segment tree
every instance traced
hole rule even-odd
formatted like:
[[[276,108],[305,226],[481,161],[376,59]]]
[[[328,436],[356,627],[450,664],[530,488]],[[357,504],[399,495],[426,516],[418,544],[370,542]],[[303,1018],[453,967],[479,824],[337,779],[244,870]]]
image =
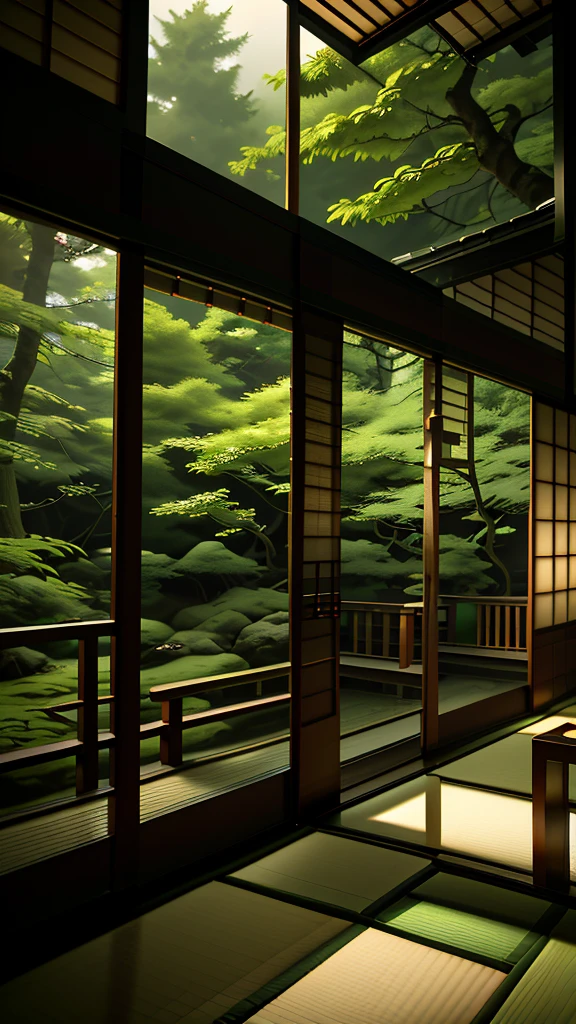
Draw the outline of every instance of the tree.
[[[149,62],[148,134],[169,147],[222,173],[227,173],[227,159],[231,147],[239,139],[256,112],[250,93],[243,95],[238,92],[237,84],[239,65],[231,63],[245,44],[249,34],[230,38],[226,26],[230,11],[214,14],[209,12],[207,0],[199,0],[181,15],[170,10],[170,19],[158,19],[165,37],[164,43],[151,38],[154,55]]]
[[[301,135],[302,191],[305,198],[309,170],[320,160],[346,161],[348,187],[367,185],[355,198],[339,198],[335,188],[344,187],[343,179],[333,181],[338,166],[323,180],[324,222],[342,227],[371,222],[388,226],[426,214],[411,234],[411,249],[430,242],[433,229],[429,222],[438,221],[438,233],[455,237],[476,225],[485,224],[533,208],[553,196],[552,70],[548,45],[522,60],[508,48],[475,68],[464,62],[430,29],[423,29],[365,62],[360,69],[350,64],[334,51],[324,47],[301,66],[301,86],[303,110]],[[242,147],[242,159],[230,162],[232,173],[246,177],[262,164],[279,160],[285,152],[285,131],[272,126],[266,144]],[[269,78],[274,89],[285,81],[284,70]],[[382,168],[376,184],[370,167],[375,161]]]

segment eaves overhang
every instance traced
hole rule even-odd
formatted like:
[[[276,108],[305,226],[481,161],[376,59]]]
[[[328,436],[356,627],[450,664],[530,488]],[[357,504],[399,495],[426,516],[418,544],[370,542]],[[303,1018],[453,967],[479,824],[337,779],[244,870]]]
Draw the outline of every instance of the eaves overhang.
[[[298,0],[301,23],[353,63],[358,64],[427,24],[457,53],[474,64],[507,45],[516,45],[520,52],[529,52],[546,31],[552,12],[552,0],[441,0]]]
[[[445,288],[486,273],[502,269],[524,260],[556,251],[561,247],[555,240],[555,204],[553,198],[535,210],[520,215],[504,223],[499,224],[438,247],[431,246],[417,252],[405,254],[394,259],[395,265],[438,288]]]

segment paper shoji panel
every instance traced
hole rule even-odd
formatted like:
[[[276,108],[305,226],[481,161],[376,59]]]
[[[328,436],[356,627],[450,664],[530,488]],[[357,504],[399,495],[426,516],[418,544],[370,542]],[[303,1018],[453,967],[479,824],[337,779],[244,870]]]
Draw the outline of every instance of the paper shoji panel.
[[[534,628],[539,629],[576,620],[576,416],[537,402],[534,413],[533,455],[534,463],[534,538],[533,542],[534,562]]]
[[[442,414],[442,448],[440,464],[447,467],[467,468],[469,455],[473,453],[473,375],[450,366],[442,365],[441,393],[437,390],[436,379],[436,367],[431,368],[431,386],[433,390],[432,406],[437,414]]]
[[[443,291],[448,296],[503,324],[559,350],[564,348],[565,317],[564,308],[564,261],[561,255],[553,253],[472,280],[451,286]]]
[[[528,637],[532,647],[532,685],[534,706],[538,707],[574,689],[576,682],[576,416],[538,402],[533,402],[532,437],[533,486],[531,506],[532,554],[532,635]]]
[[[339,790],[339,687],[340,540],[341,411],[342,333],[341,324],[310,314],[303,314],[294,324],[292,388],[291,555],[290,599],[291,603],[292,671],[292,764],[297,783],[297,800],[300,808],[316,804]]]
[[[122,36],[122,0],[2,0],[0,7],[0,46],[32,62],[41,66],[115,104],[119,103],[119,91]]]

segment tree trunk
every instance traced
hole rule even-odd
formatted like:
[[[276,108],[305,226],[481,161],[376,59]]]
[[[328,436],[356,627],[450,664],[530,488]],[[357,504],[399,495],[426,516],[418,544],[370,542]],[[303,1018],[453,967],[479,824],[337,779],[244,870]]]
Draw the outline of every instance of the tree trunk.
[[[41,335],[28,327],[20,327],[18,338],[12,355],[0,373],[0,412],[8,414],[9,419],[0,421],[0,536],[6,537],[21,538],[26,535],[22,522],[13,458],[9,449],[3,449],[2,442],[14,442],[25,389],[33,374],[36,364]],[[32,241],[32,249],[28,262],[22,297],[25,301],[45,308],[48,281],[54,258],[54,229],[32,223],[28,228]]]
[[[476,71],[474,67],[467,65],[455,86],[447,91],[446,99],[469,133],[482,169],[492,174],[503,187],[532,210],[554,196],[554,180],[542,171],[519,158],[514,147],[514,138],[522,120],[521,112],[516,106],[509,104],[504,107],[508,116],[503,126],[497,131],[488,114],[470,94]]]

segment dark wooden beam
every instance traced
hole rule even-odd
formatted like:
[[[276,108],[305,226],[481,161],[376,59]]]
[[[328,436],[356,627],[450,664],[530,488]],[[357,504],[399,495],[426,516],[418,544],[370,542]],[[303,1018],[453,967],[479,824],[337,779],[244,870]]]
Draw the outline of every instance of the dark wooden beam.
[[[286,70],[286,150],[285,161],[286,183],[286,196],[285,205],[287,210],[296,215],[299,213],[300,140],[300,28],[297,4],[296,0],[288,0],[287,7]]]
[[[114,411],[113,513],[111,610],[117,626],[116,633],[112,640],[110,660],[111,686],[114,702],[111,708],[111,727],[116,739],[110,755],[110,782],[114,790],[109,802],[110,831],[114,840],[113,878],[115,888],[126,887],[137,882],[139,823],[140,750],[140,658],[142,435],[143,313],[144,254],[141,250],[124,244],[118,267]]]

